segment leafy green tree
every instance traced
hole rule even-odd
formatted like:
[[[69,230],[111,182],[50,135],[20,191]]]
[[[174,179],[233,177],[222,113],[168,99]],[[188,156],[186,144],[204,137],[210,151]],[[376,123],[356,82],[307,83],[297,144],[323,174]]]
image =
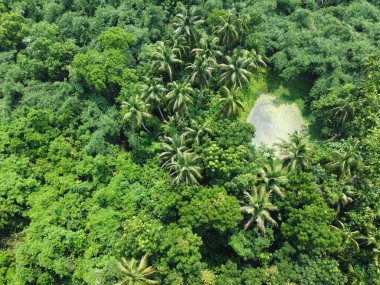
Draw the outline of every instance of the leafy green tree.
[[[181,218],[180,218],[179,223],[184,225],[193,227],[196,232],[205,233],[210,230],[216,230],[220,232],[232,231],[237,227],[239,222],[242,220],[242,216],[239,211],[239,202],[235,197],[228,195],[224,189],[214,186],[216,187],[209,188],[199,187],[200,189],[192,196],[190,201],[183,204],[179,210]]]
[[[191,96],[192,96],[194,91],[193,90],[189,83],[180,83],[175,81],[168,84],[169,88],[170,91],[167,93],[166,98],[168,101],[168,106],[174,111],[172,112],[177,112],[181,114],[183,118],[185,114],[189,109],[189,105],[192,104],[193,100]]]
[[[119,264],[120,269],[124,275],[123,280],[117,283],[121,285],[141,285],[156,284],[160,284],[160,281],[155,281],[157,280],[150,279],[150,276],[157,273],[158,271],[152,267],[148,265],[148,256],[144,255],[140,261],[140,262],[137,266],[137,260],[133,258],[131,260],[127,260],[123,257],[122,260]]]
[[[241,208],[242,213],[249,215],[249,219],[244,226],[245,230],[249,229],[255,222],[261,231],[265,233],[265,222],[267,222],[273,226],[277,226],[277,222],[271,217],[270,211],[277,210],[277,207],[271,203],[271,193],[262,188],[258,190],[253,186],[251,193],[244,192],[246,202]]]
[[[100,43],[103,50],[114,49],[125,49],[129,46],[134,43],[135,39],[134,35],[126,32],[126,31],[119,27],[112,27],[102,32],[97,39]]]
[[[281,197],[283,196],[283,190],[284,190],[283,186],[288,182],[288,178],[283,174],[282,169],[282,165],[280,161],[275,160],[271,160],[270,163],[265,164],[258,170],[257,181],[256,185],[261,189],[263,189],[271,194],[273,192]]]
[[[25,23],[25,20],[23,16],[19,14],[14,12],[6,13],[0,12],[0,51],[5,51],[21,47],[22,40],[28,35],[29,31],[28,27]]]
[[[197,161],[200,160],[198,156],[191,152],[183,152],[177,149],[177,153],[173,160],[166,164],[166,167],[169,168],[170,174],[174,177],[173,184],[177,185],[181,183],[188,184],[199,184],[199,182],[202,178],[201,171],[202,171],[201,167],[197,165]]]
[[[177,66],[183,64],[183,61],[178,58],[177,54],[179,53],[179,49],[177,48],[171,48],[166,45],[162,42],[159,42],[157,47],[157,51],[153,53],[154,62],[153,60],[153,65],[152,67],[155,72],[159,72],[161,74],[165,76],[171,81],[173,80],[173,74],[175,66]]]
[[[250,59],[246,55],[246,54],[235,50],[233,56],[225,56],[225,63],[219,64],[219,68],[222,72],[219,80],[219,85],[226,85],[231,88],[235,86],[242,89],[248,83],[251,73],[249,70],[250,64]]]
[[[127,101],[123,101],[122,104],[122,108],[125,112],[123,116],[123,120],[129,122],[132,126],[134,128],[138,127],[137,128],[142,126],[146,131],[150,133],[150,132],[146,127],[144,123],[144,120],[151,117],[152,116],[149,112],[150,105],[144,102],[144,101],[137,97],[132,97]]]
[[[283,166],[290,170],[307,170],[309,165],[308,162],[308,157],[310,154],[311,149],[308,145],[307,139],[301,135],[298,131],[296,131],[290,135],[288,141],[282,139],[280,144],[276,144],[280,149],[282,156],[282,160]]]
[[[242,110],[244,110],[244,107],[239,90],[240,89],[232,88],[234,89],[229,89],[225,86],[223,86],[220,90],[221,97],[218,101],[221,107],[220,111],[225,114],[229,118],[234,118],[238,117]]]

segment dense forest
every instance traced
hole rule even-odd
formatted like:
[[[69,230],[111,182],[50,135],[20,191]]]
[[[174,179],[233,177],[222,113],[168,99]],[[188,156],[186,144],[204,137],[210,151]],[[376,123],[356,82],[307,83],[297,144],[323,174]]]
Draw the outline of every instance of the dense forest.
[[[217,0],[0,0],[0,284],[42,284],[213,285],[380,284],[380,2],[376,0]],[[300,98],[310,118],[310,131],[294,132],[273,147],[257,146],[251,143],[256,129],[244,118],[258,77],[262,81],[271,80],[272,84],[304,85]]]

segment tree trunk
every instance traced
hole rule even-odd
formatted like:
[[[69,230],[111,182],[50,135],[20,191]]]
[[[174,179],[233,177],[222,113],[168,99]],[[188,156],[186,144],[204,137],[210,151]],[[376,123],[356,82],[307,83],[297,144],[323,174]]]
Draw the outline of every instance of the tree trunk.
[[[144,129],[145,130],[149,133],[151,133],[146,127],[144,123],[142,121],[142,125]]]

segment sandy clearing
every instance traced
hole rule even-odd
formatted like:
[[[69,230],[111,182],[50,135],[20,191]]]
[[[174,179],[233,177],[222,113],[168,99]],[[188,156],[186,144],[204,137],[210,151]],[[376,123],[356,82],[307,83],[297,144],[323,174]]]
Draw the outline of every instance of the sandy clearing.
[[[289,134],[297,130],[301,131],[304,121],[296,104],[288,104],[284,103],[279,105],[275,103],[276,98],[268,94],[263,94],[256,100],[255,104],[248,117],[247,121],[256,128],[256,134],[252,141],[256,145],[265,144],[268,146],[274,146],[272,145],[280,140],[278,138],[287,139]]]

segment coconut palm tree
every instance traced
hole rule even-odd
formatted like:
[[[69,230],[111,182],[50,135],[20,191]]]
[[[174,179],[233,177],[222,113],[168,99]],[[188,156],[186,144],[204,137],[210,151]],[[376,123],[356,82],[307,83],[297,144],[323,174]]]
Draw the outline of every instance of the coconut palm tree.
[[[198,40],[198,34],[199,36],[198,27],[204,22],[201,18],[198,11],[194,5],[189,9],[183,8],[181,13],[177,14],[174,19],[173,28],[174,26],[176,36],[183,36],[186,40],[190,47]]]
[[[249,229],[256,221],[257,225],[262,232],[265,232],[265,222],[269,222],[271,225],[276,226],[277,224],[275,220],[271,217],[270,212],[271,211],[277,210],[277,207],[271,203],[270,198],[271,200],[271,194],[263,189],[256,189],[254,186],[251,193],[244,192],[245,199],[248,203],[242,203],[241,209],[242,213],[250,215],[249,219],[244,226],[245,230]]]
[[[217,26],[214,32],[219,38],[219,42],[221,46],[225,47],[226,49],[231,50],[235,44],[239,41],[239,34],[236,25],[235,25],[232,13],[229,13],[226,18],[220,16],[220,21],[221,21],[220,25]]]
[[[196,145],[200,145],[202,142],[203,137],[209,133],[211,133],[211,131],[209,127],[209,121],[205,121],[201,123],[197,121],[192,119],[191,122],[191,127],[187,127],[186,129],[185,136],[189,138],[186,142],[191,142],[191,144],[195,143]]]
[[[230,118],[234,118],[238,117],[241,111],[244,110],[244,106],[238,89],[234,88],[230,90],[225,86],[223,86],[220,90],[219,92],[221,96],[219,100],[220,107],[221,107],[220,111]]]
[[[271,160],[271,162],[263,165],[264,166],[259,169],[257,177],[257,185],[260,189],[265,190],[270,193],[274,192],[281,197],[283,196],[284,186],[288,181],[287,177],[282,173],[282,163],[277,160]]]
[[[183,152],[187,151],[188,149],[186,146],[186,141],[185,136],[183,133],[182,135],[174,134],[174,135],[170,137],[166,136],[164,137],[164,141],[162,144],[163,151],[160,155],[160,158],[164,161],[163,166],[173,161],[174,157],[178,154],[178,151]]]
[[[237,86],[239,88],[243,89],[244,85],[248,83],[251,73],[249,70],[251,63],[248,57],[246,52],[236,51],[232,57],[228,56],[225,57],[225,63],[221,64],[218,66],[222,73],[219,81],[219,85],[225,85],[229,87]]]
[[[151,266],[148,266],[148,259],[147,255],[144,255],[138,264],[136,259],[132,258],[131,260],[126,260],[124,257],[118,265],[120,269],[124,275],[121,281],[116,284],[118,285],[149,285],[160,284],[160,281],[150,279],[152,275],[159,272]]]
[[[173,48],[166,45],[162,42],[159,42],[158,45],[157,50],[153,55],[153,69],[158,71],[162,74],[166,76],[168,76],[169,80],[172,81],[174,68],[176,65],[180,65],[184,62],[178,58],[177,55],[179,52],[178,48]]]
[[[198,85],[201,91],[202,92],[204,88],[208,85],[209,85],[211,77],[212,77],[212,73],[214,69],[210,60],[202,58],[203,57],[196,56],[196,57],[193,63],[187,64],[189,65],[185,68],[191,70],[191,74],[190,81],[192,83],[197,82]]]
[[[164,117],[160,106],[162,103],[164,98],[164,94],[166,94],[167,90],[160,82],[162,80],[154,78],[145,78],[146,84],[142,86],[142,91],[141,98],[146,102],[152,106],[157,108],[163,120]]]
[[[282,157],[283,166],[290,170],[304,170],[308,168],[308,160],[307,156],[311,150],[308,146],[308,140],[297,131],[291,134],[288,141],[281,139],[281,142],[274,145],[279,146]]]
[[[189,105],[193,103],[192,94],[193,94],[193,90],[191,87],[190,83],[179,83],[174,81],[174,82],[169,83],[169,90],[171,90],[167,93],[166,97],[168,101],[168,105],[171,109],[172,107],[173,112],[179,112],[183,118],[184,116],[184,112],[188,112]]]
[[[183,152],[177,149],[177,153],[173,160],[166,165],[169,169],[170,173],[174,178],[173,180],[173,184],[177,185],[181,183],[184,183],[188,185],[195,184],[199,184],[199,182],[202,178],[201,172],[201,168],[197,164],[199,157],[195,154],[191,152]]]
[[[218,64],[217,63],[217,59],[222,57],[223,55],[218,44],[218,38],[216,37],[211,37],[206,34],[204,34],[200,39],[198,47],[193,49],[192,52],[197,56],[212,63],[214,65]]]
[[[345,227],[345,226],[342,222],[338,221],[337,226],[330,226],[334,229],[340,232],[342,236],[342,242],[341,249],[344,250],[351,247],[354,249],[354,252],[359,252],[360,248],[358,243],[357,241],[361,236],[361,235],[359,231],[351,231],[351,229]]]
[[[355,169],[359,169],[363,166],[361,160],[361,156],[356,153],[351,145],[350,145],[347,150],[346,152],[333,151],[331,154],[333,158],[333,160],[325,165],[329,169],[337,172],[339,179],[351,178],[352,173]]]
[[[146,127],[144,123],[144,120],[153,116],[148,112],[150,105],[136,96],[132,97],[127,101],[123,101],[122,104],[122,110],[126,112],[125,113],[123,117],[123,120],[131,123],[132,128],[134,128],[142,126],[146,131],[150,133],[150,132]]]

